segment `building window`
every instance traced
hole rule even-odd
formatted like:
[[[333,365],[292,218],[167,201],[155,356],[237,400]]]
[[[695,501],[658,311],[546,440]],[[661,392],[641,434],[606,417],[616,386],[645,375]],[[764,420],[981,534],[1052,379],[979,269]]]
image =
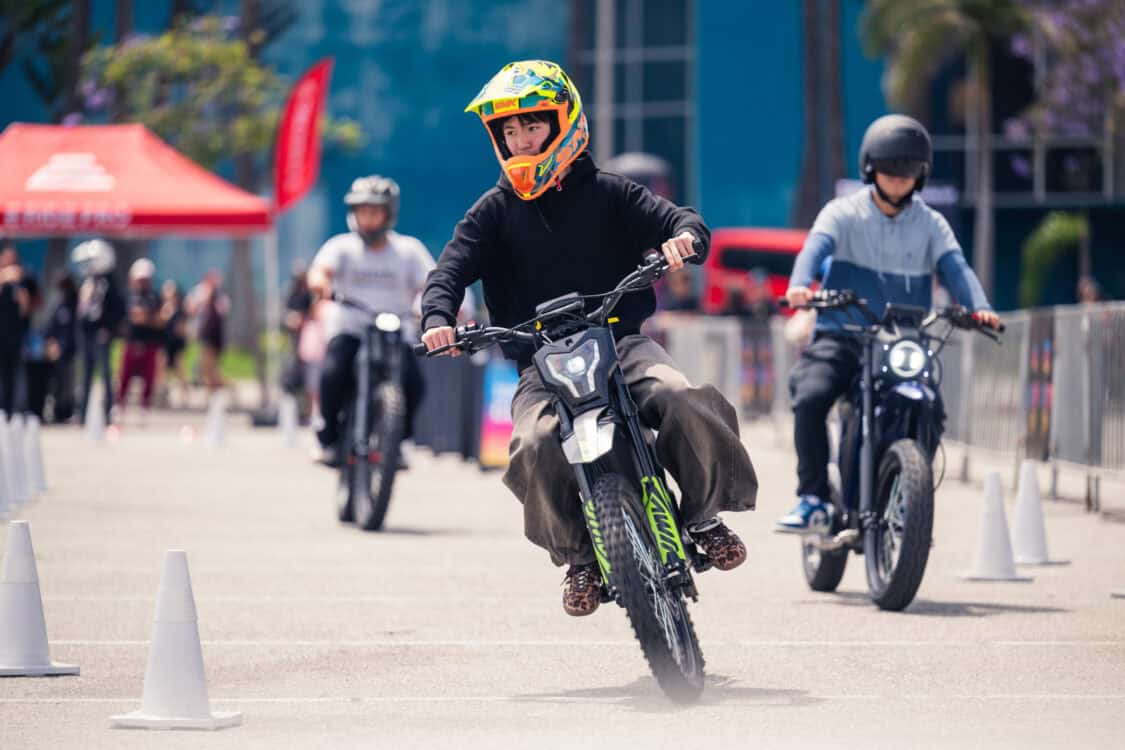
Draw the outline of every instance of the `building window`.
[[[592,132],[591,149],[599,163],[623,152],[646,152],[663,158],[671,164],[675,199],[684,203],[694,201],[694,63],[695,57],[694,0],[572,0],[570,64],[568,68],[582,93]]]

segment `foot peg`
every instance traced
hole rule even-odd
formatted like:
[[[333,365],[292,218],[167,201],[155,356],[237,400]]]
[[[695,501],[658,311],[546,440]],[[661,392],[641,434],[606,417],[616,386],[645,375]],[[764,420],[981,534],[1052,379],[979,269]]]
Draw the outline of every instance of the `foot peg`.
[[[810,538],[810,543],[822,551],[834,551],[842,548],[846,546],[851,546],[858,542],[861,532],[857,529],[846,529],[831,538],[820,537]]]

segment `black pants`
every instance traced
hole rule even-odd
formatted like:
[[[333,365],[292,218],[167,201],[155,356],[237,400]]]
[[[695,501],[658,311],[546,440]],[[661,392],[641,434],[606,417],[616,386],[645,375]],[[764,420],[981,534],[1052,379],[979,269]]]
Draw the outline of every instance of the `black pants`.
[[[339,335],[328,341],[320,382],[320,407],[325,426],[317,435],[322,446],[333,446],[338,439],[340,425],[347,405],[354,396],[355,383],[354,370],[355,359],[360,345],[360,338],[349,335]],[[425,385],[416,358],[410,346],[404,343],[402,347],[402,384],[406,401],[405,429],[404,438],[411,438],[413,434],[413,418],[424,395]]]
[[[18,344],[14,346],[0,346],[0,409],[10,416],[14,413],[16,405],[16,392],[17,378],[21,364],[21,353]]]
[[[820,335],[803,353],[790,375],[789,385],[795,418],[794,422],[795,444],[798,457],[798,495],[812,494],[826,501],[830,496],[827,467],[830,455],[826,419],[835,401],[846,392],[861,372],[862,345],[853,337]]]
[[[103,406],[106,422],[108,424],[113,403],[113,392],[110,356],[112,340],[100,341],[98,331],[85,332],[80,341],[83,368],[82,400],[80,406],[82,423],[87,417],[87,408],[95,372],[99,372],[103,381]]]

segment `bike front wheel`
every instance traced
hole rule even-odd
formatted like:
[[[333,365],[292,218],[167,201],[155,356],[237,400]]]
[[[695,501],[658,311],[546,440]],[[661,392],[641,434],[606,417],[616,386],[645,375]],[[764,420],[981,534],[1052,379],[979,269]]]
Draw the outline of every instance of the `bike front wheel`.
[[[385,382],[378,385],[373,398],[372,419],[367,452],[353,458],[351,503],[355,524],[366,531],[381,530],[389,506],[395,475],[398,470],[405,422],[405,398],[400,387],[392,383]]]
[[[922,581],[931,545],[933,518],[933,484],[931,464],[916,441],[902,438],[891,445],[880,463],[876,484],[874,523],[865,531],[864,550],[869,591],[875,604],[885,610],[900,611],[911,603]]]
[[[608,564],[609,581],[616,598],[625,608],[633,630],[653,674],[663,691],[674,701],[685,703],[698,699],[704,687],[704,659],[682,593],[666,584],[663,565],[635,489],[620,475],[610,473],[600,477],[593,487],[593,500]]]

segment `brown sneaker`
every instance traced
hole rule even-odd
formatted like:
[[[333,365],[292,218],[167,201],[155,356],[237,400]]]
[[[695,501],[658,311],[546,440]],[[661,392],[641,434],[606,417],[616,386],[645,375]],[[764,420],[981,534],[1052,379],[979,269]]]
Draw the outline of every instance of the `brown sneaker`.
[[[735,568],[742,564],[747,558],[747,548],[738,536],[722,523],[719,519],[715,518],[689,529],[689,534],[710,559],[715,568],[725,571]]]
[[[566,613],[572,616],[584,616],[592,614],[599,607],[601,596],[601,585],[602,581],[599,569],[596,563],[585,565],[576,565],[569,568],[564,580],[563,601],[563,606]]]

